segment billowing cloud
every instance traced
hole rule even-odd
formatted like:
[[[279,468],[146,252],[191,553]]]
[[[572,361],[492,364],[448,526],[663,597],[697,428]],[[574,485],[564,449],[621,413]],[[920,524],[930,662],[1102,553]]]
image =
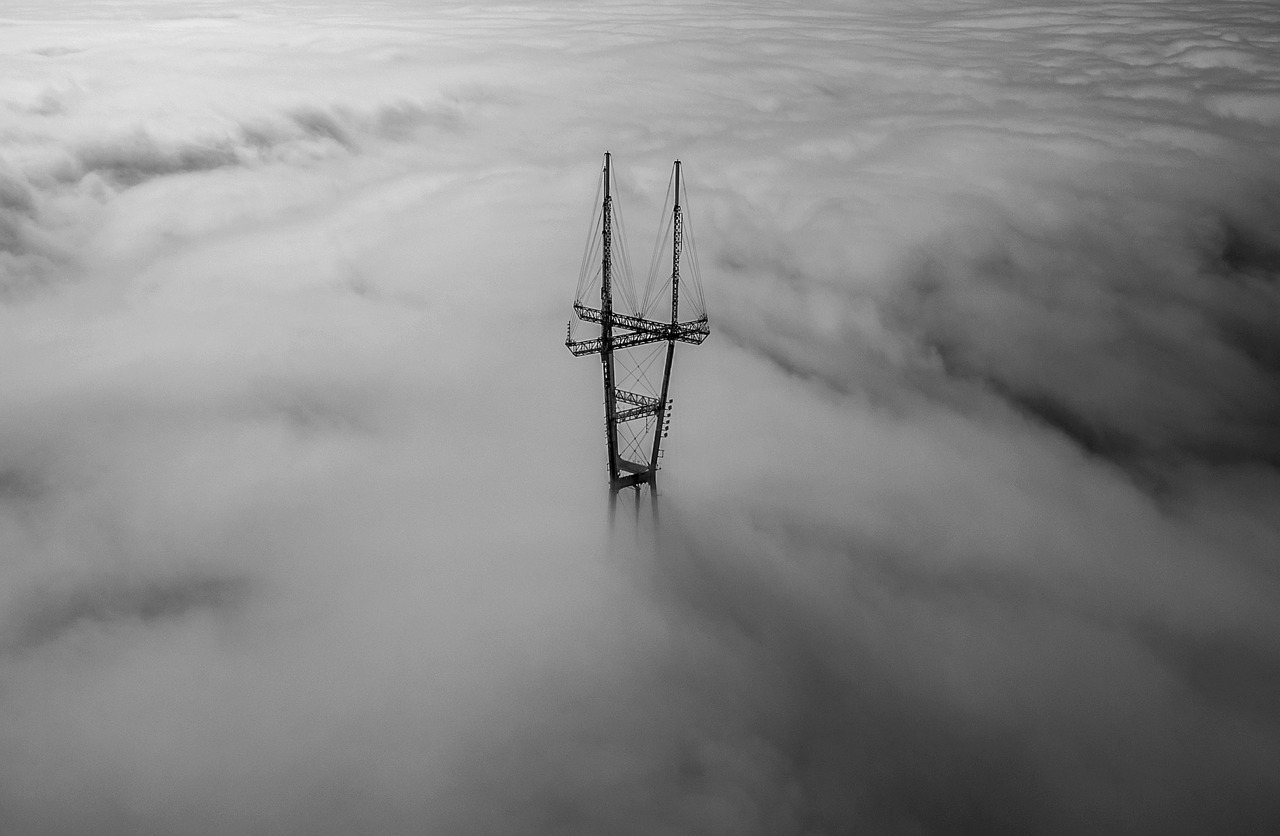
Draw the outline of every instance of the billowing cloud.
[[[634,833],[1275,832],[1280,769],[1280,231],[1280,13],[1264,3],[894,4],[365,4],[85,2],[0,11],[0,636],[0,831],[7,833]],[[606,527],[597,367],[560,347],[602,150],[613,150],[634,253],[646,252],[672,159],[682,157],[714,335],[679,354],[657,532]]]

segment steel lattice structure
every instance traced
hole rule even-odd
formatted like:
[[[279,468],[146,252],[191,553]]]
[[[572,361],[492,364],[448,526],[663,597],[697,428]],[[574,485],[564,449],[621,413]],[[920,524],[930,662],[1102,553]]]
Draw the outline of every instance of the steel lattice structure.
[[[625,259],[625,238],[617,233],[621,218],[615,201],[611,155],[606,152],[601,177],[601,198],[584,258],[574,312],[578,321],[600,326],[598,336],[575,341],[571,320],[565,346],[576,356],[598,354],[602,361],[608,472],[612,499],[623,489],[648,484],[653,492],[670,418],[669,386],[676,342],[701,344],[709,334],[709,325],[703,304],[694,249],[686,246],[687,226],[682,203],[681,161],[675,160],[669,194],[671,213],[667,229],[671,244],[670,277],[658,279],[666,237],[660,233],[644,296],[637,295],[630,282],[629,268]],[[692,305],[697,316],[680,322],[682,262],[688,262]],[[662,297],[670,281],[670,319],[666,322],[647,315]],[[584,298],[599,277],[599,308],[584,305]],[[649,374],[665,348],[660,384],[650,381]],[[600,260],[598,272],[593,270],[597,231]],[[615,295],[622,296],[624,310],[615,307]]]

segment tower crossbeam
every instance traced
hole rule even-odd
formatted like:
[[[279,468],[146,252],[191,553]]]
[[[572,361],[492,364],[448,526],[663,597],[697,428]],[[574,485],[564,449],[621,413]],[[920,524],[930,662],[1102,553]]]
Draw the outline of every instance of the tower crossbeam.
[[[662,336],[665,340],[668,331],[674,323],[662,322],[641,317],[622,314],[615,311],[610,313],[613,326]],[[576,314],[581,320],[601,324],[604,320],[604,314],[601,310],[585,306],[580,303],[575,303],[574,308]],[[682,324],[691,324],[700,320],[691,320]],[[700,321],[706,321],[704,316]]]
[[[615,389],[615,396],[618,400],[638,406],[652,407],[656,408],[660,403],[660,399],[658,398],[636,393],[621,389]]]
[[[655,404],[651,406],[646,405],[625,410],[616,413],[614,421],[622,423],[651,415],[656,415],[659,411],[659,406]]]
[[[708,320],[705,316],[698,319],[675,324],[656,323],[660,328],[647,327],[644,331],[636,330],[613,335],[611,341],[612,349],[629,348],[660,341],[678,341],[693,344],[701,344],[710,333]],[[567,338],[565,344],[576,357],[604,351],[606,343],[603,337],[578,341]]]

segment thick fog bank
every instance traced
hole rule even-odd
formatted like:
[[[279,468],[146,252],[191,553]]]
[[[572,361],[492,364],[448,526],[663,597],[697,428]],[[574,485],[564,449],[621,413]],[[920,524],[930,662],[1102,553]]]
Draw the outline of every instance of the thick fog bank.
[[[131,2],[8,3],[0,12],[0,833],[11,834],[473,834],[1270,833],[1280,828],[1280,17],[1270,3],[853,3],[559,4]],[[603,150],[613,151],[637,271],[645,268],[671,160],[681,158],[714,335],[677,353],[658,531],[635,530],[627,497],[614,536],[607,529],[598,362],[572,358],[561,345]]]

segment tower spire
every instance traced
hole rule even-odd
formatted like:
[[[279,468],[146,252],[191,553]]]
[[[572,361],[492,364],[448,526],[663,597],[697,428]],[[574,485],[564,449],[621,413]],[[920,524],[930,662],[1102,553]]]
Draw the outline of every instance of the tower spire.
[[[602,237],[602,271],[600,301],[601,346],[600,351],[603,370],[604,397],[609,476],[611,487],[619,481],[618,435],[616,430],[617,416],[616,398],[609,394],[615,391],[614,373],[612,282],[612,207],[611,184],[611,154],[606,151],[603,172]]]

